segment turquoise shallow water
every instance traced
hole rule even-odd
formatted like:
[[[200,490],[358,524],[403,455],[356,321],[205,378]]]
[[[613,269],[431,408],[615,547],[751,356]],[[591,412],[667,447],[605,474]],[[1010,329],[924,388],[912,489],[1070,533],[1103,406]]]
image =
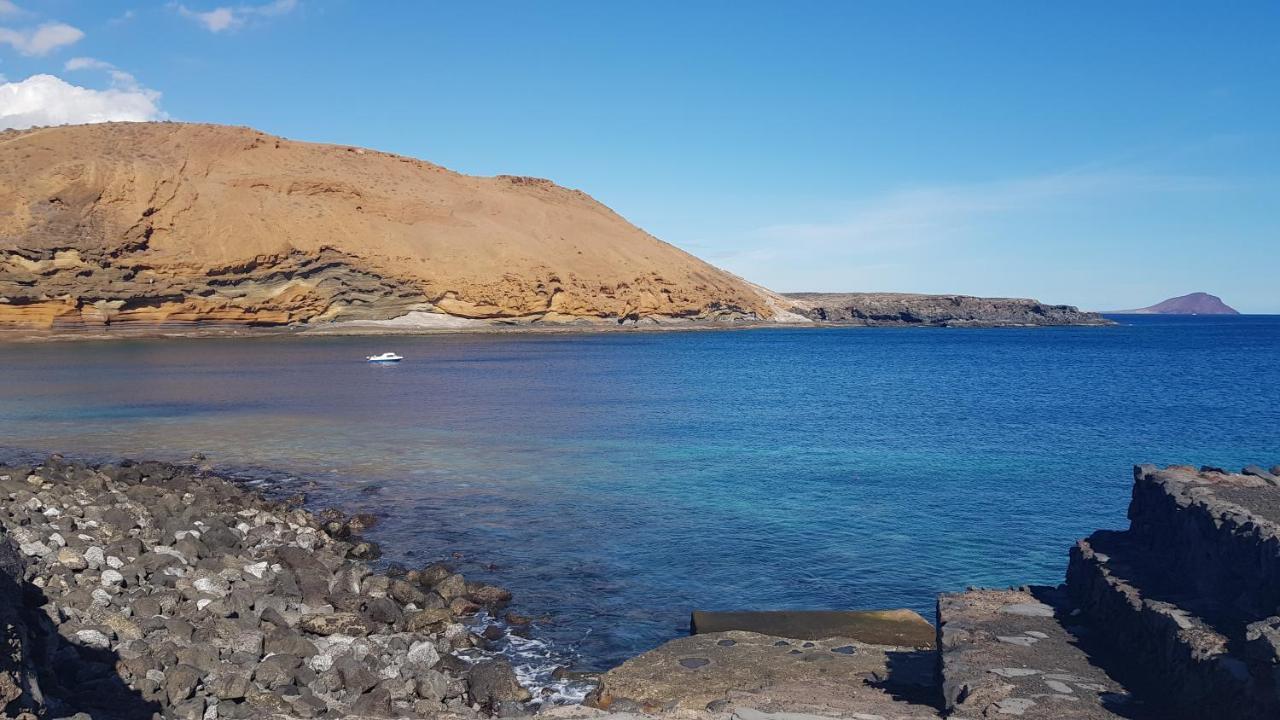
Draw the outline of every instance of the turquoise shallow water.
[[[0,444],[12,453],[56,451],[87,457],[187,458],[195,451],[246,477],[308,486],[316,503],[378,512],[386,518],[374,533],[392,559],[413,563],[450,555],[466,573],[512,587],[521,613],[546,617],[535,632],[582,667],[606,667],[685,631],[690,609],[911,607],[931,618],[934,593],[966,586],[1060,581],[1070,542],[1098,527],[1123,527],[1132,463],[1280,464],[1280,317],[1192,318],[1126,317],[1120,327],[1017,330],[832,329],[570,335],[208,339],[0,345]],[[387,349],[408,357],[399,366],[369,366],[361,358]]]

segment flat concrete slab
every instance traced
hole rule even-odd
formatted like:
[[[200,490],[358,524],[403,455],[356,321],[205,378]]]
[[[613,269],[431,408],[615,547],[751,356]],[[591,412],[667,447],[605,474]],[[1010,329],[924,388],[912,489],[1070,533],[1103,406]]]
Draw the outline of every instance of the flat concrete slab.
[[[940,717],[936,704],[936,654],[930,650],[865,644],[844,637],[810,640],[777,637],[741,631],[693,635],[673,640],[604,674],[592,705],[616,712],[674,713],[728,713],[742,710],[836,717],[872,717],[887,720],[935,720]]]
[[[932,625],[917,613],[904,609],[870,611],[760,611],[720,612],[696,611],[692,612],[691,625],[693,635],[737,630],[793,639],[814,640],[835,637],[842,637],[870,644],[927,649],[935,646],[936,632]]]
[[[1019,590],[976,590],[939,596],[938,607],[941,646],[944,705],[954,718],[1019,717],[1040,720],[1100,720],[1151,717],[1126,689],[1094,664],[1089,654],[1080,647],[1077,631],[1064,628],[1059,618],[1063,616],[1060,594],[1047,588],[1039,593]]]

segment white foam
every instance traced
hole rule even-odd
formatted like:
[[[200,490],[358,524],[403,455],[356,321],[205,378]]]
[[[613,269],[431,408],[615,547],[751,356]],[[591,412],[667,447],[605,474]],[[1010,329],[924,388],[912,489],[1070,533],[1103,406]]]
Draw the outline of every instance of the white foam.
[[[571,664],[571,658],[543,640],[525,637],[513,633],[510,627],[482,612],[472,620],[471,629],[478,633],[491,624],[497,624],[503,631],[503,636],[495,642],[496,649],[491,651],[468,651],[464,656],[475,662],[487,657],[501,656],[509,660],[520,684],[531,692],[534,704],[545,705],[561,705],[580,704],[594,687],[592,683],[573,678],[557,679],[553,677],[555,670]]]

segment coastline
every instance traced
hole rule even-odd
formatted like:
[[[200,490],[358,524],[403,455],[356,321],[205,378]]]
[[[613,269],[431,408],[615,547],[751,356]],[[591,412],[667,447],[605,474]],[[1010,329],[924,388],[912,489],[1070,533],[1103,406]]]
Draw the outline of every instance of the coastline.
[[[930,324],[920,323],[878,324],[815,321],[800,323],[781,323],[758,321],[717,322],[687,321],[667,324],[617,325],[602,323],[585,324],[543,325],[496,323],[462,327],[413,327],[369,325],[362,323],[296,327],[213,326],[173,328],[124,327],[120,328],[57,330],[0,328],[0,342],[25,343],[159,339],[224,338],[248,339],[264,337],[403,337],[469,335],[594,335],[620,333],[660,333],[770,330],[885,329],[1002,329],[1023,330],[1070,327],[1087,327],[1104,328],[1117,326],[1115,321],[1052,324],[978,323],[952,324]]]
[[[93,466],[53,455],[36,465],[0,463],[0,489],[10,500],[0,517],[0,611],[10,652],[0,660],[0,700],[8,713],[108,718],[417,717],[472,719],[543,714],[549,717],[629,718],[638,713],[693,720],[790,720],[797,717],[941,718],[955,713],[1095,720],[1156,716],[1169,699],[1149,683],[1165,674],[1180,678],[1174,700],[1194,709],[1227,702],[1237,717],[1268,717],[1280,700],[1262,679],[1275,664],[1280,644],[1254,641],[1243,655],[1226,642],[1238,632],[1267,639],[1276,618],[1212,625],[1195,614],[1199,600],[1126,604],[1140,586],[1195,582],[1205,600],[1241,586],[1263,609],[1278,590],[1253,568],[1258,549],[1280,538],[1275,492],[1280,483],[1280,467],[1247,466],[1239,474],[1208,466],[1135,466],[1129,530],[1099,531],[1075,543],[1064,585],[969,589],[937,595],[936,628],[910,611],[856,613],[861,630],[816,613],[811,628],[771,613],[733,613],[700,616],[690,636],[673,639],[596,677],[558,668],[552,677],[585,688],[571,699],[531,685],[494,646],[505,631],[493,620],[513,598],[502,587],[469,581],[440,561],[413,568],[375,565],[381,549],[363,537],[377,518],[335,510],[307,511],[300,495],[276,499],[216,472],[197,456],[191,465],[132,460]],[[1241,668],[1233,675],[1203,664],[1149,667],[1138,659],[1172,642],[1187,644],[1205,657]],[[1215,559],[1190,567],[1158,554],[1125,555],[1155,541],[1177,554]],[[1196,517],[1224,518],[1211,535],[1198,532]],[[506,612],[506,627],[528,625],[529,619]],[[1108,628],[1105,636],[1092,633],[1081,622]],[[1141,612],[1177,621],[1146,622]]]

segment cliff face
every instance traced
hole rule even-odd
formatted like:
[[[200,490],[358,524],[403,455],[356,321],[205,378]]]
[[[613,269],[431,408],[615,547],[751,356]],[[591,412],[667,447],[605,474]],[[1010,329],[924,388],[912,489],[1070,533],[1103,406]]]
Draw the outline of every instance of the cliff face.
[[[1073,306],[1049,305],[1028,299],[982,298],[959,295],[932,295],[893,293],[795,293],[784,296],[794,303],[794,311],[814,321],[869,326],[974,326],[1105,325],[1111,323],[1096,313],[1082,312]]]
[[[530,177],[468,177],[419,160],[348,147],[293,142],[244,128],[166,123],[121,123],[0,132],[0,326],[57,328],[81,326],[191,324],[273,325],[395,318],[415,310],[461,317],[542,321],[626,322],[647,319],[752,319],[773,317],[778,298],[648,235],[585,194]]]

